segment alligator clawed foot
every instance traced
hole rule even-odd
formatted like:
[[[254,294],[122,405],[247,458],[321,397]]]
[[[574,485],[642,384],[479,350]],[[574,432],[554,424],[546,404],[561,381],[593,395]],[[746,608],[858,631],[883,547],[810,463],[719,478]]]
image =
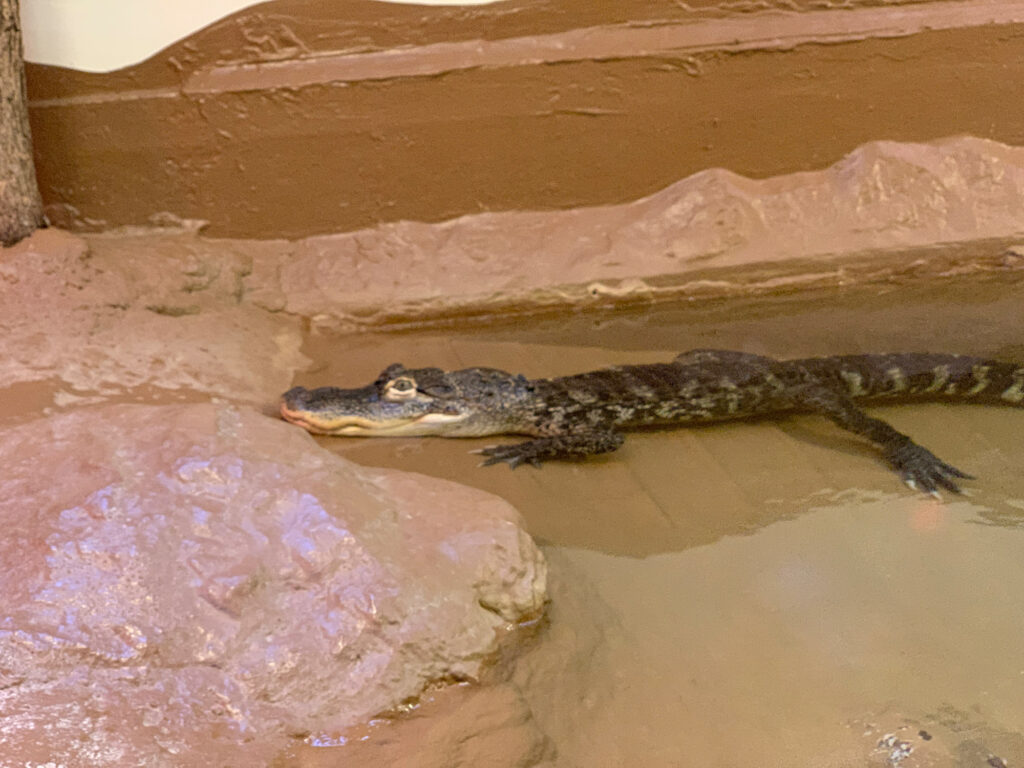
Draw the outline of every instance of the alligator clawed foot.
[[[607,430],[603,431],[594,430],[578,433],[544,436],[518,443],[488,446],[476,452],[487,457],[481,465],[485,466],[503,462],[514,469],[525,462],[539,468],[544,461],[554,459],[577,459],[587,456],[616,450],[623,442],[623,435]]]
[[[957,483],[956,479],[974,479],[972,476],[941,460],[925,448],[912,442],[908,442],[887,452],[886,457],[898,472],[907,486],[914,490],[927,493],[935,498],[940,499],[939,488],[958,494],[963,492]]]
[[[477,466],[488,466],[503,462],[508,464],[510,468],[514,469],[525,463],[535,467],[540,467],[542,462],[536,455],[530,455],[529,449],[523,449],[529,443],[521,443],[517,444],[501,444],[489,446],[469,452],[487,457]]]

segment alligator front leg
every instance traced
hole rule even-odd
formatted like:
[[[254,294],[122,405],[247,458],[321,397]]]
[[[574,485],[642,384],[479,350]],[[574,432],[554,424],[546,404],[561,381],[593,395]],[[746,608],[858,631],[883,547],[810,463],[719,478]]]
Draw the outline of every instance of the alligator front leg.
[[[809,389],[795,398],[799,404],[828,417],[839,426],[866,438],[879,447],[885,457],[909,487],[937,496],[939,487],[955,493],[961,493],[955,479],[974,479],[970,475],[942,461],[929,451],[884,421],[870,417],[854,405],[846,396],[823,387]]]
[[[505,461],[513,469],[525,462],[537,467],[545,460],[580,457],[613,451],[619,448],[625,439],[621,434],[611,431],[589,431],[579,433],[537,438],[520,443],[489,446],[476,452],[488,457],[481,463],[483,467]]]

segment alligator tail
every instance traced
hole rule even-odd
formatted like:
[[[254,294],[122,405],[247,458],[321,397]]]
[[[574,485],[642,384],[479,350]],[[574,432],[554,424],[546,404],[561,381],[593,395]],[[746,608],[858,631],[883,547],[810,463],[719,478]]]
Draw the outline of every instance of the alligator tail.
[[[950,399],[1024,407],[1024,364],[1001,362],[978,357],[923,353],[839,356],[830,358],[799,361],[806,369],[822,379],[844,385],[850,397],[858,400],[891,399],[909,400]]]

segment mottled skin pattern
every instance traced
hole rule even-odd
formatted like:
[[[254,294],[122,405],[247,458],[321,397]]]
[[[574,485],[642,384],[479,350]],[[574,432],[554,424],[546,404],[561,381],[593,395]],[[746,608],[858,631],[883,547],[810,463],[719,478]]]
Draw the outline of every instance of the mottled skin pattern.
[[[399,364],[388,367],[373,384],[357,389],[321,388],[312,390],[296,387],[283,395],[281,406],[282,417],[316,433],[348,435],[430,435],[468,437],[494,434],[524,434],[534,439],[482,449],[486,465],[505,461],[509,466],[615,451],[624,441],[620,430],[644,426],[718,421],[797,411],[819,413],[873,443],[909,486],[934,494],[941,488],[958,493],[957,479],[971,477],[941,460],[887,423],[866,415],[854,402],[949,400],[1024,406],[1024,366],[964,356],[921,353],[843,356],[782,361],[758,355],[722,350],[697,350],[681,354],[670,363],[618,366],[561,378],[531,380],[496,369],[474,368],[448,372],[435,368],[407,369]]]

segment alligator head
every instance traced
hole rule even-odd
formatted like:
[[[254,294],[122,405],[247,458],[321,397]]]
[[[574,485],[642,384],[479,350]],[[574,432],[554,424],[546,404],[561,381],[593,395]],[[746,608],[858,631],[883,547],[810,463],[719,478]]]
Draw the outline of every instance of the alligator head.
[[[530,386],[525,378],[494,369],[473,368],[449,372],[436,368],[407,369],[399,363],[385,369],[371,385],[353,389],[323,387],[310,390],[297,386],[282,395],[280,411],[283,418],[314,433],[347,436],[474,436],[498,433],[507,430],[510,415],[529,398]]]

